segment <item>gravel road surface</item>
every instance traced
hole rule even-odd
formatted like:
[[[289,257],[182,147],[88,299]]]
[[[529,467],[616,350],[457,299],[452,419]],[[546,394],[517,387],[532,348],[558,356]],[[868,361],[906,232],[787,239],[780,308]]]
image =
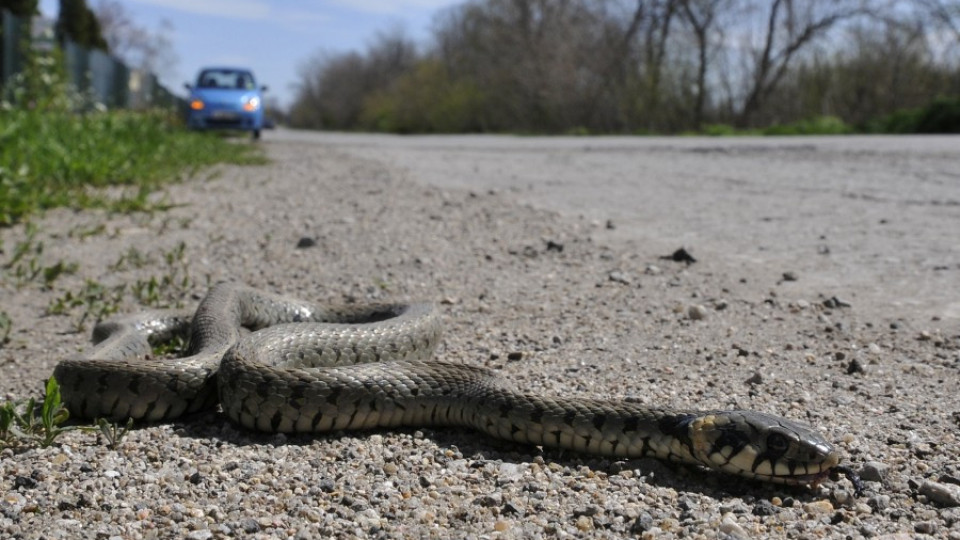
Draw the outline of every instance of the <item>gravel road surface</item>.
[[[8,342],[0,347],[0,399],[35,397],[59,360],[89,351],[92,321],[105,312],[130,313],[151,305],[195,305],[212,283],[227,279],[315,301],[348,302],[421,300],[435,302],[448,324],[439,358],[491,367],[529,391],[558,395],[593,395],[675,407],[757,409],[810,423],[838,445],[867,482],[860,498],[844,478],[810,489],[771,486],[651,460],[609,460],[495,441],[466,430],[423,428],[310,436],[259,435],[240,430],[214,411],[165,424],[138,426],[113,447],[95,433],[72,431],[47,448],[24,446],[0,451],[0,538],[564,538],[755,538],[960,537],[960,249],[960,139],[947,137],[821,138],[656,138],[400,137],[280,131],[268,133],[263,144],[273,163],[259,167],[216,167],[155,195],[165,210],[133,215],[57,210],[1,233],[0,308],[12,322]],[[691,264],[664,258],[683,246],[697,261]],[[58,266],[65,271],[46,284],[41,270]]]

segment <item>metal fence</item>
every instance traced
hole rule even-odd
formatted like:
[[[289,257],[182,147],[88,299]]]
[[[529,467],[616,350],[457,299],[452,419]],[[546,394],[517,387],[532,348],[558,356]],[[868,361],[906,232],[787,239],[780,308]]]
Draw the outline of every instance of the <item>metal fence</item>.
[[[67,39],[62,48],[67,79],[76,89],[91,96],[95,101],[111,108],[122,108],[141,109],[156,107],[185,107],[184,100],[161,85],[155,74],[131,68],[103,51],[87,49]],[[36,36],[31,32],[32,18],[14,16],[8,10],[0,10],[0,87],[8,83],[15,74],[23,70],[25,59],[25,46],[39,51],[52,45],[52,36]]]

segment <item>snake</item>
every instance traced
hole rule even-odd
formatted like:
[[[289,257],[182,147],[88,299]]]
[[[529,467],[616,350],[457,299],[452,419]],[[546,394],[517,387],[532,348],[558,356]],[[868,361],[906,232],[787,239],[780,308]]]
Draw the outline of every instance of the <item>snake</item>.
[[[94,346],[88,353],[61,360],[54,371],[64,403],[73,417],[154,422],[171,420],[220,405],[226,418],[250,430],[274,433],[319,433],[369,429],[454,426],[474,429],[497,439],[620,459],[653,458],[697,466],[770,483],[814,487],[826,478],[848,477],[859,495],[864,486],[855,472],[841,463],[841,451],[808,424],[754,410],[691,410],[651,406],[632,401],[575,396],[551,397],[524,391],[490,368],[432,359],[443,332],[439,313],[429,304],[407,303],[331,306],[315,304],[230,282],[214,285],[195,310],[154,310],[103,321],[93,329]],[[184,357],[171,358],[153,353],[153,347],[178,337],[188,340]]]

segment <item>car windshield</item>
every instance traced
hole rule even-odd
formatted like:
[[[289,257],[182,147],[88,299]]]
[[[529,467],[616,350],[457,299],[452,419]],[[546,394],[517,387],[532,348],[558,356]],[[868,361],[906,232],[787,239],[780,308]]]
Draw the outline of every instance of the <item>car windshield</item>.
[[[197,87],[202,88],[217,88],[246,89],[251,90],[255,88],[255,84],[252,74],[246,71],[223,69],[211,69],[202,71],[198,78]]]

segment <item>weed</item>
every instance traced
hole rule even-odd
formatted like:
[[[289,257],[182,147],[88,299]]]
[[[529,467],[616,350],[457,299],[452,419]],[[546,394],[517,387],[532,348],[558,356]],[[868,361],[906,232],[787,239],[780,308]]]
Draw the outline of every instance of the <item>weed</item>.
[[[97,322],[108,316],[117,312],[122,301],[126,287],[123,285],[108,287],[98,282],[88,279],[81,290],[75,294],[69,290],[62,296],[52,301],[46,312],[51,315],[63,315],[79,307],[85,308],[75,326],[77,332],[83,331],[86,327],[86,322],[90,320]]]
[[[68,237],[73,238],[84,239],[102,234],[106,231],[106,224],[100,223],[90,228],[84,228],[80,226],[71,229],[68,233]]]
[[[69,417],[69,412],[62,402],[59,385],[54,377],[50,377],[46,383],[43,401],[38,408],[35,398],[31,398],[23,402],[8,401],[0,404],[0,448],[22,444],[38,444],[42,447],[49,447],[65,432],[76,430],[89,430],[84,426],[63,426]]]
[[[41,272],[43,277],[44,287],[48,289],[52,287],[53,283],[62,275],[67,274],[74,274],[78,268],[78,263],[66,263],[62,261],[58,261],[57,263],[51,266],[42,268]]]
[[[107,446],[112,449],[116,449],[134,425],[134,418],[128,418],[127,422],[123,428],[118,424],[107,420],[103,418],[98,418],[96,424],[105,441]]]
[[[0,311],[0,347],[10,342],[9,341],[9,336],[12,330],[12,321],[8,314],[4,311]]]
[[[130,246],[120,257],[116,262],[109,266],[110,272],[115,272],[131,268],[139,269],[155,262],[153,258],[144,254],[134,246]]]
[[[41,277],[44,287],[49,289],[60,276],[75,273],[79,266],[75,263],[68,263],[61,260],[51,266],[43,266],[40,260],[44,250],[44,242],[36,240],[37,227],[29,222],[25,228],[26,238],[15,245],[11,259],[3,265],[2,269],[10,272],[17,286],[21,287]]]
[[[185,242],[181,242],[169,251],[163,254],[163,259],[166,266],[165,271],[160,277],[153,276],[147,280],[137,280],[132,286],[132,291],[137,301],[142,305],[165,308],[170,307],[183,307],[182,298],[186,296],[192,284],[185,256],[186,246]]]
[[[156,344],[152,346],[152,350],[154,357],[160,358],[165,357],[170,358],[181,357],[187,352],[189,343],[187,336],[175,335],[170,339]]]

